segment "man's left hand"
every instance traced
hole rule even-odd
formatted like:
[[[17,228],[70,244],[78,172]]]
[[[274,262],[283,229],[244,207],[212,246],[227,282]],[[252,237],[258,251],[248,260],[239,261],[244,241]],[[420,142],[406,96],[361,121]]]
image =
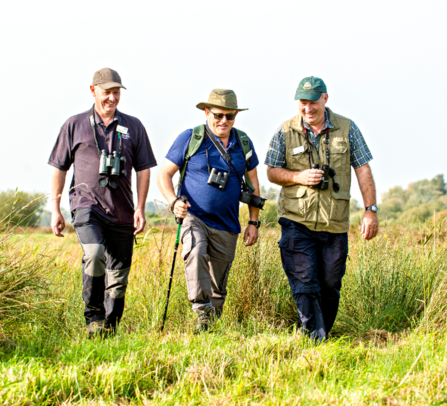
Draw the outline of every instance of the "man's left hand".
[[[142,232],[143,231],[146,224],[146,220],[145,218],[144,211],[141,209],[137,209],[134,214],[134,226],[135,230],[134,235],[136,235]]]
[[[258,238],[258,229],[253,225],[248,225],[245,230],[244,237],[244,242],[246,242],[245,247],[252,246],[254,244],[255,244]]]
[[[362,235],[365,240],[370,240],[376,236],[378,232],[378,222],[377,213],[375,213],[369,210],[366,210],[363,217],[362,219],[361,232]]]

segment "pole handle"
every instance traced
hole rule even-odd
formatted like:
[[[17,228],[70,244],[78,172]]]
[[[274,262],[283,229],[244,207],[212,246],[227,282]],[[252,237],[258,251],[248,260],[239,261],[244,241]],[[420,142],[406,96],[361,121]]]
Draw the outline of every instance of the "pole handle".
[[[186,205],[187,201],[188,201],[186,196],[182,195],[181,197],[180,195],[180,200],[182,200]],[[176,220],[177,224],[182,225],[183,221],[183,218],[177,218],[176,216]]]

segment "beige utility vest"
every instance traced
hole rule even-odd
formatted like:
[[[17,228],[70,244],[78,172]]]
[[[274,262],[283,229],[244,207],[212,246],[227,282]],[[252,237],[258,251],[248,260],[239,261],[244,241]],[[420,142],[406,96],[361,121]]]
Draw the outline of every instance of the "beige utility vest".
[[[329,119],[334,128],[329,129],[329,135],[330,167],[336,171],[335,177],[329,181],[329,188],[325,190],[313,189],[303,185],[297,185],[282,187],[278,203],[278,217],[283,217],[299,223],[314,231],[324,231],[334,233],[343,233],[348,231],[349,225],[350,192],[351,176],[349,134],[351,120],[334,113],[330,109],[326,109],[329,115]],[[321,132],[319,142],[319,154],[311,141],[307,142],[302,123],[302,117],[300,114],[282,124],[285,139],[286,159],[287,169],[298,171],[309,169],[309,158],[307,150],[311,150],[312,158],[312,163],[319,163],[321,169],[323,164],[327,164],[326,151],[327,147],[325,130]],[[341,185],[338,194],[333,189],[333,180]]]

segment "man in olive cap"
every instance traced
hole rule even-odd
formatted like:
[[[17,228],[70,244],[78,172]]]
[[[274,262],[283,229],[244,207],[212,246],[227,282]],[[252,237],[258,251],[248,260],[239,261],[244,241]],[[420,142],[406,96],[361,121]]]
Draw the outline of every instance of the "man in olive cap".
[[[176,217],[184,219],[181,232],[182,256],[184,260],[189,300],[198,318],[195,332],[206,331],[214,316],[220,317],[227,293],[226,287],[229,273],[235,253],[238,235],[241,231],[239,220],[239,202],[242,195],[241,190],[245,190],[244,199],[252,192],[259,197],[259,188],[257,174],[258,159],[251,141],[242,131],[233,128],[238,112],[246,109],[238,108],[236,95],[232,90],[214,89],[210,94],[208,102],[199,103],[196,107],[205,111],[206,124],[185,131],[178,136],[167,154],[158,176],[158,185]],[[244,233],[245,246],[251,246],[257,241],[259,224],[258,217],[260,203],[250,201],[249,211],[250,221]],[[180,171],[180,181],[176,194],[172,179],[176,171]],[[181,200],[179,196],[187,196],[187,203]]]
[[[116,110],[120,100],[120,89],[125,88],[118,73],[112,69],[104,68],[95,73],[90,90],[94,100],[93,108],[70,118],[62,126],[48,163],[54,167],[52,182],[52,229],[55,236],[62,237],[65,222],[60,210],[60,199],[64,186],[67,172],[73,163],[74,171],[69,194],[73,224],[84,253],[82,260],[83,291],[82,295],[85,303],[84,314],[90,336],[97,335],[105,336],[114,331],[123,314],[125,295],[131,263],[135,235],[143,231],[146,222],[144,214],[146,197],[149,190],[150,170],[156,163],[145,128],[138,119]],[[138,200],[136,210],[134,206],[131,184],[132,168],[136,171]]]
[[[330,111],[326,106],[328,99],[326,86],[322,79],[313,76],[304,78],[299,84],[295,97],[298,102],[298,115],[283,123],[278,129],[271,140],[265,162],[269,181],[282,186],[278,204],[278,214],[282,235],[279,244],[283,267],[287,275],[297,307],[303,332],[319,342],[326,339],[335,321],[338,309],[342,277],[345,273],[348,250],[349,211],[350,203],[351,165],[356,175],[365,205],[365,211],[362,222],[362,233],[366,241],[374,238],[378,231],[378,226],[375,185],[369,163],[372,156],[360,131],[353,121]]]

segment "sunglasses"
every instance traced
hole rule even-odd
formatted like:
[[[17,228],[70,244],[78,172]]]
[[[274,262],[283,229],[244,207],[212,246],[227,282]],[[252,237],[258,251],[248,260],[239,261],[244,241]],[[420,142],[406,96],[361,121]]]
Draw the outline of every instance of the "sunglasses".
[[[221,113],[215,113],[210,110],[209,111],[212,115],[213,113],[214,118],[218,120],[222,120],[225,116],[229,122],[235,120],[237,113],[229,113],[225,114]]]

